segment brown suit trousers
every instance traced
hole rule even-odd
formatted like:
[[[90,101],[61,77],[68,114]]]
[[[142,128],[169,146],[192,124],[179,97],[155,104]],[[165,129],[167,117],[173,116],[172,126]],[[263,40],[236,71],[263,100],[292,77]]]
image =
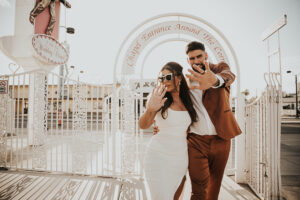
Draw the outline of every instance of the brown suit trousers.
[[[212,136],[208,135],[201,136],[193,133],[188,133],[188,142],[189,164],[189,174],[191,179],[192,187],[192,191],[191,200],[217,200],[219,194],[223,176],[230,150],[230,140],[224,140],[219,137],[215,135]]]
[[[210,70],[219,75],[224,79],[224,86],[217,88],[211,88],[203,91],[202,100],[204,106],[213,124],[218,135],[212,135],[214,136],[206,135],[202,136],[194,133],[189,133],[187,138],[188,142],[189,164],[189,173],[192,185],[192,200],[217,200],[219,193],[224,172],[230,150],[230,139],[242,133],[230,107],[230,86],[233,82],[236,76],[230,71],[230,67],[224,62],[221,62],[216,65],[210,63]],[[175,196],[176,197],[180,194],[184,184],[181,184]]]

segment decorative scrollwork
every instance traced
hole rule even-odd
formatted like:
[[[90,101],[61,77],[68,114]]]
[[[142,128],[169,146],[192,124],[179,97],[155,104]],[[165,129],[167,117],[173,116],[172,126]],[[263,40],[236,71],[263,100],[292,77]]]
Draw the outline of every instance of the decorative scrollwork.
[[[135,172],[136,156],[136,145],[135,140],[136,142],[135,125],[135,101],[134,94],[130,91],[124,88],[121,92],[120,98],[124,104],[122,107],[123,108],[122,113],[122,118],[121,123],[123,123],[122,139],[121,158],[122,159],[121,164],[122,162],[121,170],[123,175],[133,174],[137,173]]]
[[[6,149],[7,138],[6,138],[8,130],[8,126],[7,119],[11,119],[9,114],[8,111],[8,104],[9,98],[8,94],[2,94],[0,100],[0,166],[6,166],[6,158],[7,154]]]
[[[33,155],[33,168],[40,168],[45,169],[46,167],[46,149],[44,145],[46,144],[47,136],[47,109],[48,101],[47,76],[42,72],[38,72],[34,73],[34,87],[33,106],[33,119],[34,123],[33,124],[33,143],[32,147]]]
[[[85,86],[81,84],[75,84],[73,90],[73,131],[74,129],[75,133],[79,133],[86,130],[87,128],[87,102],[86,104],[87,93],[86,86]]]
[[[137,199],[137,196],[135,195],[140,195],[141,199],[148,199],[146,198],[145,185],[141,180],[129,179],[131,180],[123,180],[122,183],[120,193],[120,198],[118,199],[122,200]]]

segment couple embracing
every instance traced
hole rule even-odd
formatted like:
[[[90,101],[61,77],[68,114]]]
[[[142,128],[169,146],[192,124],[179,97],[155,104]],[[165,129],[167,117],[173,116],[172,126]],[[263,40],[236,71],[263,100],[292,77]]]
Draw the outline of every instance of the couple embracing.
[[[230,86],[235,78],[229,67],[226,63],[222,62],[216,65],[207,63],[208,56],[202,43],[194,41],[189,43],[186,47],[187,60],[191,68],[185,78],[182,71],[183,69],[177,62],[168,62],[161,70],[158,79],[160,83],[153,91],[147,102],[146,110],[139,120],[139,126],[143,129],[149,128],[155,121],[157,126],[155,129],[157,134],[153,135],[147,147],[144,163],[145,177],[150,193],[152,200],[167,200],[178,199],[183,189],[186,173],[189,172],[192,189],[191,200],[217,200],[219,193],[224,172],[230,150],[230,139],[242,133],[230,108]]]

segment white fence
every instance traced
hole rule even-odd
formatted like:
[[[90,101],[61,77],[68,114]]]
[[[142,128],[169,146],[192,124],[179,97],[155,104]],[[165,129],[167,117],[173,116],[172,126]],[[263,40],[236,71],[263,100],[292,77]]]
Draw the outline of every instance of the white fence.
[[[40,170],[45,171],[106,176],[143,177],[143,157],[147,143],[152,135],[152,129],[142,131],[138,126],[138,120],[144,111],[147,97],[141,92],[136,93],[124,86],[119,87],[115,95],[112,94],[112,87],[87,84],[56,75],[56,74],[43,71],[34,71],[25,73],[1,76],[0,80],[8,80],[8,94],[0,94],[0,122],[0,130],[1,166],[7,167],[11,169]],[[234,157],[231,153],[228,168],[231,175],[234,167]],[[114,109],[116,113],[112,114]]]
[[[280,145],[281,123],[281,93],[281,86],[278,79],[279,73],[271,73],[267,75],[269,77],[265,91],[260,98],[251,104],[245,107],[245,114],[246,121],[245,125],[246,145],[246,150],[247,182],[249,185],[261,199],[278,199],[280,196],[281,183],[280,168]]]
[[[1,76],[0,80],[8,80],[8,94],[0,94],[0,147],[1,151],[0,164],[3,167],[7,167],[13,169],[37,170],[97,175],[110,175],[109,166],[104,164],[109,162],[110,156],[106,153],[111,147],[104,142],[111,137],[104,132],[104,116],[108,114],[103,111],[103,107],[105,97],[112,92],[112,87],[92,85],[86,84],[43,71],[34,71],[26,73],[16,74],[6,76]],[[59,86],[59,82],[64,83]]]
[[[141,131],[138,126],[138,119],[143,112],[146,99],[142,93],[132,92],[129,88],[121,86],[112,94],[114,88],[87,84],[76,81],[43,71],[30,72],[0,77],[0,80],[7,80],[9,84],[8,94],[0,94],[0,166],[12,169],[38,170],[54,172],[103,176],[127,177],[143,177],[143,159],[146,145],[152,134],[152,130]],[[270,73],[268,83],[264,94],[255,102],[245,107],[245,132],[247,181],[251,188],[263,199],[274,199],[280,194],[280,122],[281,100],[281,87],[275,73]],[[233,141],[232,149],[227,168],[227,173],[233,174],[236,160],[235,153],[235,141]]]

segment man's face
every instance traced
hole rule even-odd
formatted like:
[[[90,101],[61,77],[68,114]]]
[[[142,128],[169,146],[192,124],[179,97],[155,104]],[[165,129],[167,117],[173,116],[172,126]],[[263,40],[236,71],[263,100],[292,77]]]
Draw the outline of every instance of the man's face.
[[[205,51],[198,49],[197,50],[189,51],[187,55],[187,60],[191,67],[192,67],[192,69],[194,64],[199,65],[204,63],[205,59],[207,59],[207,53]]]

